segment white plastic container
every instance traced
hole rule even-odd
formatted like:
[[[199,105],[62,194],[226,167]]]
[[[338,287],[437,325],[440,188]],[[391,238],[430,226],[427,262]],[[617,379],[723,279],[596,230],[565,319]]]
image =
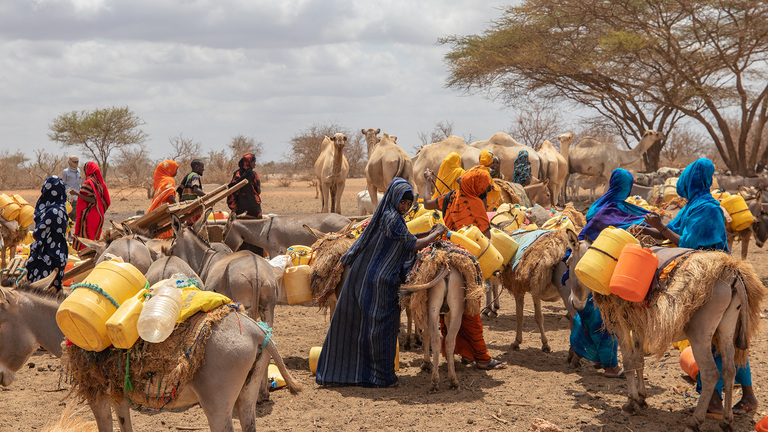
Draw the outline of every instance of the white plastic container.
[[[177,288],[176,283],[176,278],[172,277],[164,282],[153,294],[151,298],[146,302],[142,310],[136,325],[140,337],[147,342],[156,343],[162,342],[169,337],[173,331],[181,309],[181,289]]]

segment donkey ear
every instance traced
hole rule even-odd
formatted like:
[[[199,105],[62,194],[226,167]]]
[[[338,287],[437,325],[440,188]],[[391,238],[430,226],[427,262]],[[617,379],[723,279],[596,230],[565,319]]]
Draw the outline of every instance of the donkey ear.
[[[180,219],[176,215],[172,213],[171,216],[171,225],[174,235],[178,238],[182,230],[182,224]]]

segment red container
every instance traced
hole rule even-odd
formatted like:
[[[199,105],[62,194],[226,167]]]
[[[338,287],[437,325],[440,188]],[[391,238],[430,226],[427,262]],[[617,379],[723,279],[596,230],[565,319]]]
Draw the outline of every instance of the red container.
[[[692,348],[689,346],[684,349],[681,353],[679,359],[680,365],[684,372],[690,376],[691,378],[695,380],[699,372],[699,369],[697,365],[692,352]],[[765,430],[768,432],[768,429]]]
[[[622,250],[611,278],[609,288],[610,292],[617,295],[623,299],[628,301],[637,302],[643,301],[648,291],[658,265],[658,257],[649,249],[643,248],[639,245],[635,244],[627,244]]]

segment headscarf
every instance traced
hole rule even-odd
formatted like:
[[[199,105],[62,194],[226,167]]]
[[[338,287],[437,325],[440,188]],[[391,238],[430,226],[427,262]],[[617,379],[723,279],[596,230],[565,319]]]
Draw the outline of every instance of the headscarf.
[[[714,164],[709,159],[700,158],[686,167],[681,174],[677,182],[677,194],[689,200],[677,215],[667,226],[671,230],[680,235],[680,241],[678,246],[695,249],[705,249],[728,250],[724,216],[718,202],[710,193],[714,171]]]
[[[635,215],[643,215],[647,213],[647,210],[633,204],[625,202],[631,192],[634,180],[632,174],[628,171],[621,168],[617,168],[612,172],[607,192],[591,205],[586,215],[586,221],[591,220],[598,211],[608,204],[615,203],[624,212]]]
[[[492,152],[488,151],[481,151],[479,158],[479,164],[488,167],[492,162],[494,156]]]
[[[373,241],[378,241],[378,237],[384,232],[390,239],[415,242],[416,238],[407,229],[404,218],[398,211],[398,204],[409,191],[412,197],[413,191],[410,182],[400,177],[395,177],[389,185],[366,228],[348,251],[340,260],[345,264],[350,264],[361,251],[367,250],[366,246]],[[409,268],[413,262],[415,254],[403,266]]]
[[[176,192],[174,177],[178,169],[178,163],[172,160],[166,160],[157,165],[153,177],[153,186],[155,194],[147,213],[150,212],[159,207],[164,203],[168,202],[170,197],[174,196]]]
[[[486,212],[486,208],[480,196],[487,192],[492,183],[492,179],[487,171],[480,169],[471,169],[461,177],[459,190],[453,192],[450,197],[444,199],[450,199],[445,212],[444,217],[446,224],[450,229],[455,230],[470,225],[475,225],[482,231],[488,230],[490,223]]]
[[[632,174],[626,170],[617,167],[612,173],[610,181],[608,191],[591,206],[586,215],[587,223],[579,234],[580,241],[587,238],[593,242],[604,229],[610,226],[624,229],[634,225],[643,223],[644,216],[649,212],[643,208],[625,201],[629,196],[633,183]]]
[[[237,202],[236,195],[243,193],[254,194],[257,204],[261,204],[260,195],[260,184],[258,184],[259,178],[253,169],[255,165],[255,155],[251,153],[246,153],[238,162],[239,169],[234,172],[231,180],[227,187],[231,188],[245,178],[250,183],[235,193],[228,196],[227,199],[227,205],[233,211],[237,209]]]
[[[111,204],[110,196],[106,185],[104,181],[99,166],[94,162],[90,161],[86,163],[84,168],[86,176],[85,182],[91,181],[96,199],[96,202],[99,213],[103,216],[106,211]],[[78,207],[79,205],[81,200],[78,200]]]
[[[441,164],[438,173],[438,179],[435,183],[435,191],[432,197],[434,199],[453,190],[455,190],[459,188],[458,179],[466,172],[462,167],[461,156],[455,152],[450,152],[445,158]]]
[[[70,155],[68,159],[68,165],[70,169],[75,170],[78,168],[79,160],[77,156],[73,155]]]
[[[531,176],[531,165],[530,165],[528,152],[525,150],[520,150],[516,159],[514,163],[514,175],[513,182],[520,184],[525,185]]]

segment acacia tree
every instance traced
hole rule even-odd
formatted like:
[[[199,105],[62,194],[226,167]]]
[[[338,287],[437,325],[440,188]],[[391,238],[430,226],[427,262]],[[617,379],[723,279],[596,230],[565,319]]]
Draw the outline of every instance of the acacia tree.
[[[149,137],[140,127],[146,123],[127,107],[114,107],[92,110],[74,111],[57,116],[49,126],[50,132],[48,136],[50,140],[60,143],[64,147],[76,147],[89,154],[100,166],[104,177],[107,175],[109,159],[113,151],[130,146],[143,144]]]
[[[526,0],[519,6],[507,8],[503,14],[483,35],[453,36],[443,39],[452,49],[446,56],[450,70],[449,87],[471,91],[482,90],[509,103],[533,93],[569,100],[596,110],[616,125],[626,143],[629,135],[638,140],[645,129],[655,129],[668,135],[681,116],[689,116],[706,130],[726,165],[734,172],[749,175],[758,159],[768,161],[768,147],[762,148],[759,138],[766,122],[768,89],[765,78],[768,49],[768,5],[764,2],[728,0],[647,0],[607,2],[600,0]],[[730,112],[740,119],[739,132],[735,137],[725,119]],[[645,165],[650,169],[655,168],[661,147],[652,147]]]

